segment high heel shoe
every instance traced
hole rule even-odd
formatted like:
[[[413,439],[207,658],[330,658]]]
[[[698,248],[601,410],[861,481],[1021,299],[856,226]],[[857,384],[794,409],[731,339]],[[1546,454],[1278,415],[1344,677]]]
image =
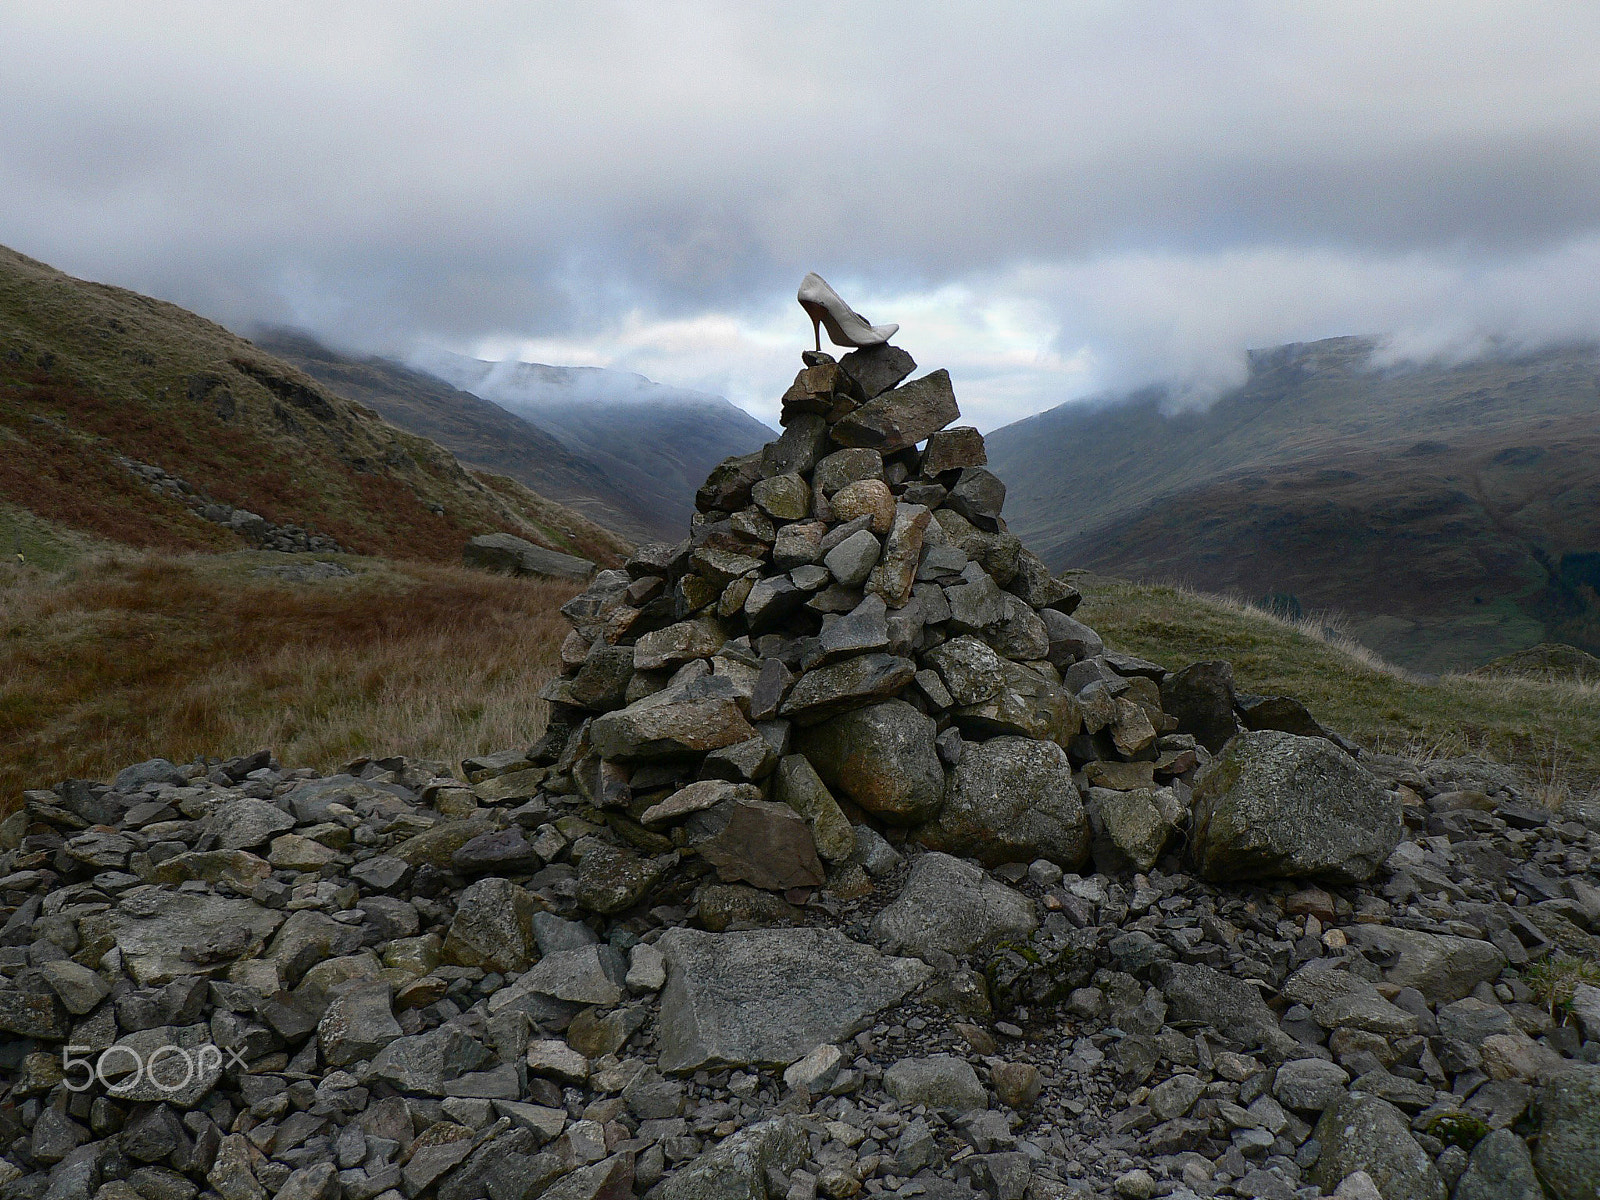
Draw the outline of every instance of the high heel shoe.
[[[874,327],[863,317],[849,308],[838,295],[820,276],[813,272],[805,275],[796,298],[813,321],[816,349],[820,351],[820,329],[826,326],[833,344],[843,347],[866,347],[885,343],[899,328],[898,323]]]

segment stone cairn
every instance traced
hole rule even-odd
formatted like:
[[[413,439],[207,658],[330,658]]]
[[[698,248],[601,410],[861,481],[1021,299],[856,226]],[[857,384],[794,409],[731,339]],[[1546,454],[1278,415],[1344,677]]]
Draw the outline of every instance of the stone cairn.
[[[1581,974],[1600,954],[1600,805],[1539,808],[1511,769],[1473,759],[1417,762],[1349,751],[1292,699],[1238,694],[1225,662],[1174,671],[1111,652],[1072,615],[1078,597],[1003,527],[1002,492],[941,371],[907,383],[910,357],[884,346],[842,358],[808,353],[774,444],[713,471],[687,542],[643,548],[564,607],[573,624],[542,741],[448,766],[410,758],[359,759],[329,778],[258,754],[179,765],[161,759],[31,792],[0,829],[0,1200],[829,1200],[876,1195],[935,1200],[1188,1200],[1221,1195],[1263,1200],[1593,1199],[1600,1182],[1600,991]]]

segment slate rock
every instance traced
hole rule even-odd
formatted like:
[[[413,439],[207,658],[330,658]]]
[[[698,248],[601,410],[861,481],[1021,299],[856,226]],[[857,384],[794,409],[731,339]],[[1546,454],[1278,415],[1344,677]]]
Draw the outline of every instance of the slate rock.
[[[1102,870],[1117,873],[1127,870],[1148,872],[1177,835],[1182,808],[1171,789],[1139,788],[1121,790],[1093,787],[1089,791],[1087,810],[1094,835],[1094,854]]]
[[[358,979],[337,987],[317,1027],[318,1045],[324,1062],[332,1066],[344,1066],[359,1060],[369,1059],[391,1042],[405,1034],[392,1014],[390,985],[384,980]]]
[[[1090,841],[1088,822],[1066,753],[1056,743],[1019,737],[996,737],[966,746],[960,760],[950,773],[945,802],[936,820],[917,829],[917,839],[935,849],[974,856],[988,865],[1044,858],[1070,870],[1086,860]]]
[[[885,456],[915,445],[960,417],[947,370],[941,369],[874,397],[833,425],[829,435],[841,445],[876,449]]]
[[[899,384],[915,369],[916,364],[908,352],[887,342],[873,346],[854,349],[839,360],[839,369],[852,383],[862,398],[869,401]]]
[[[830,497],[849,484],[868,479],[882,479],[884,468],[883,457],[878,451],[864,448],[849,448],[834,451],[819,461],[813,476],[813,485],[821,490],[825,497]]]
[[[910,659],[883,653],[866,653],[807,671],[795,682],[779,710],[782,715],[807,723],[817,722],[841,711],[895,695],[904,689],[914,678],[916,667]]]
[[[963,469],[945,501],[947,506],[981,529],[995,530],[1007,494],[1005,484],[984,466],[973,466]]]
[[[122,792],[135,792],[154,784],[168,784],[174,786],[184,786],[188,781],[188,774],[185,769],[163,758],[155,758],[121,769],[114,778],[113,789]]]
[[[659,693],[594,719],[590,727],[590,743],[602,758],[621,762],[640,761],[710,751],[749,739],[756,734],[732,698],[711,697],[702,699],[658,699]]]
[[[897,1002],[931,975],[931,968],[913,959],[886,957],[873,948],[851,941],[835,930],[816,928],[750,930],[717,934],[680,927],[670,929],[657,941],[669,967],[658,1020],[661,1070],[676,1074],[711,1065],[765,1064],[784,1067],[824,1042],[839,1042],[868,1025],[875,1013]]]
[[[855,851],[855,832],[835,800],[805,755],[794,754],[780,758],[772,782],[773,799],[787,805],[805,820],[812,834],[817,854],[828,863],[841,863],[848,860]]]
[[[797,748],[810,762],[835,796],[844,796],[868,812],[895,823],[908,824],[933,816],[944,801],[945,774],[935,748],[936,723],[903,700],[897,699],[853,710],[797,733]]]
[[[926,507],[901,501],[895,505],[893,520],[883,544],[882,552],[867,581],[867,590],[881,597],[890,608],[902,608],[911,596],[927,529],[931,520],[931,513]]]
[[[1350,1080],[1349,1073],[1335,1063],[1316,1058],[1306,1058],[1290,1061],[1280,1066],[1275,1074],[1273,1094],[1279,1102],[1287,1107],[1308,1112],[1321,1112],[1341,1099]]]
[[[866,528],[853,533],[824,554],[823,563],[841,587],[856,588],[865,584],[878,562],[882,548],[878,538]]]
[[[265,908],[251,901],[147,887],[125,892],[108,919],[125,968],[141,986],[165,984],[178,977],[195,974],[199,968],[194,957],[185,957],[185,946],[206,954],[242,957],[260,953],[266,941],[284,920],[283,914]]]
[[[874,919],[871,929],[873,941],[891,951],[910,953],[926,958],[937,951],[964,958],[1000,941],[1025,939],[1038,925],[1032,901],[997,880],[979,868],[947,854],[934,851],[918,856],[898,897]]]
[[[1208,966],[1182,962],[1168,964],[1160,969],[1160,987],[1168,1005],[1168,1022],[1175,1025],[1189,1024],[1227,1031],[1228,1036],[1252,1046],[1261,1045],[1274,1059],[1290,1059],[1301,1053],[1298,1044],[1279,1027],[1277,1019],[1254,985],[1221,973]]]
[[[493,1014],[518,1005],[519,1001],[531,995],[547,996],[571,1003],[609,1008],[619,1003],[625,995],[626,962],[618,951],[609,945],[591,945],[548,954],[511,984],[494,993],[489,1000],[489,1012]]]
[[[1365,882],[1397,846],[1403,829],[1399,802],[1375,776],[1325,740],[1270,731],[1245,731],[1198,773],[1194,786],[1191,852],[1201,874],[1216,881],[1281,877],[1320,877],[1342,882]]]
[[[726,800],[692,815],[685,825],[689,845],[714,868],[723,882],[747,882],[756,887],[775,891],[818,886],[826,879],[810,830],[798,812],[783,803],[744,798]]]
[[[209,825],[217,836],[219,849],[228,850],[248,850],[264,845],[274,835],[292,829],[296,819],[268,802],[246,797],[238,797],[226,801],[216,809],[209,819]]]

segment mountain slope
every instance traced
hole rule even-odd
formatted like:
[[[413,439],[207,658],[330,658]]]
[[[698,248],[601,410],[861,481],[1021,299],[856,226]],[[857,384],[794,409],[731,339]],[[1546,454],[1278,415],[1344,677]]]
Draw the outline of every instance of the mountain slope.
[[[254,541],[261,526],[310,530],[350,551],[455,562],[467,537],[493,529],[513,532],[543,544],[603,561],[614,561],[626,544],[610,531],[508,479],[474,474],[438,445],[387,424],[368,408],[336,395],[283,361],[192,312],[125,290],[78,280],[13,251],[0,247],[0,498],[58,527],[125,544],[162,549],[236,550]],[[262,520],[217,523],[237,508]]]
[[[1593,647],[1600,643],[1600,555],[1600,368],[1592,348],[1576,347],[1456,365],[1380,370],[1369,367],[1371,340],[1344,338],[1253,354],[1249,380],[1203,413],[1162,414],[1162,395],[1149,391],[1112,404],[1069,404],[998,431],[988,439],[992,467],[1008,482],[1010,525],[1054,566],[1078,565],[1139,578],[1179,580],[1213,591],[1232,590],[1292,607],[1337,609],[1355,635],[1397,661],[1432,670],[1465,667],[1548,638]]]
[[[726,457],[755,451],[776,435],[772,430],[723,398],[654,383],[638,374],[591,367],[560,367],[518,362],[495,363],[437,352],[415,357],[412,365],[529,420],[602,469],[617,488],[634,498],[640,511],[654,514],[662,535],[677,540],[693,513],[693,495],[711,469]]]
[[[256,333],[252,340],[260,347],[290,363],[340,395],[370,407],[390,423],[439,443],[467,465],[508,476],[610,528],[640,540],[681,535],[681,526],[666,530],[655,511],[618,487],[599,465],[576,453],[534,423],[439,378],[378,355],[359,358],[339,353],[298,330],[273,329]]]

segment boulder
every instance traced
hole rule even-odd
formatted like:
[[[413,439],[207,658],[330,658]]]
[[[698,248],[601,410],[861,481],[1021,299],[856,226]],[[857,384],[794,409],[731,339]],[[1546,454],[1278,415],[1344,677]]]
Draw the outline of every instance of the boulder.
[[[1161,705],[1163,710],[1177,719],[1179,731],[1193,735],[1214,755],[1239,729],[1234,709],[1235,693],[1232,665],[1224,661],[1208,661],[1193,664],[1167,676],[1161,686]]]
[[[935,849],[975,856],[988,865],[1044,858],[1071,870],[1085,862],[1090,844],[1088,823],[1066,753],[1053,742],[1005,736],[967,745],[949,777],[944,805],[935,820],[918,828],[917,839]]]
[[[1399,802],[1377,778],[1327,741],[1272,731],[1248,731],[1235,737],[1224,751],[1198,773],[1194,787],[1191,853],[1201,874],[1215,881],[1280,877],[1320,877],[1342,882],[1363,882],[1370,878],[1399,842],[1403,830]]]
[[[1033,902],[976,867],[944,853],[932,852],[918,856],[899,896],[874,919],[871,929],[872,940],[889,951],[911,953],[927,959],[935,951],[957,956],[970,956],[1001,941],[1025,939],[1038,925]]]
[[[809,928],[750,930],[717,934],[685,928],[670,928],[657,943],[668,963],[668,980],[662,996],[659,1020],[660,1069],[673,1074],[709,1066],[759,1064],[786,1066],[823,1043],[842,1041],[871,1023],[872,1015],[897,1002],[931,976],[931,968],[913,959],[892,958],[829,929]]]
[[[1526,1142],[1508,1129],[1494,1129],[1473,1148],[1467,1168],[1456,1185],[1452,1200],[1544,1200],[1545,1194],[1541,1186]],[[1600,1141],[1592,1148],[1600,1154]],[[1591,1186],[1589,1196],[1596,1194]]]
[[[503,973],[526,970],[537,956],[531,921],[535,907],[534,899],[526,890],[504,878],[491,877],[476,880],[461,894],[441,952],[446,962]]]
[[[911,355],[901,348],[885,343],[869,347],[859,348],[843,356],[839,362],[839,369],[863,399],[869,401],[899,384],[914,370],[916,365]]]
[[[585,581],[595,573],[596,565],[585,559],[540,547],[522,538],[506,533],[491,533],[472,538],[463,549],[463,562],[465,566],[504,574],[540,576],[550,578]]]
[[[1380,952],[1387,961],[1385,980],[1398,986],[1415,988],[1432,1004],[1447,1004],[1468,995],[1479,983],[1494,980],[1506,966],[1505,955],[1491,943],[1481,940],[1378,925],[1356,924],[1348,928],[1348,937],[1364,950]]]
[[[1412,1136],[1408,1119],[1393,1105],[1374,1096],[1353,1093],[1324,1113],[1313,1134],[1321,1148],[1311,1175],[1324,1192],[1333,1192],[1348,1175],[1360,1170],[1370,1176],[1384,1200],[1446,1200],[1447,1188],[1429,1156]]]
[[[1148,872],[1177,835],[1182,807],[1170,788],[1143,787],[1124,790],[1090,787],[1087,810],[1094,837],[1093,845],[1096,862],[1107,872],[1137,871]]]
[[[914,678],[916,667],[910,659],[883,653],[866,653],[807,671],[794,684],[779,709],[781,715],[805,722],[816,722],[841,711],[876,700],[885,699],[902,691]]]
[[[1533,1157],[1540,1178],[1557,1200],[1590,1200],[1600,1194],[1600,1065],[1574,1064],[1553,1078],[1543,1093],[1537,1148]]]
[[[903,700],[892,700],[848,712],[797,733],[797,749],[806,756],[833,794],[846,797],[870,813],[899,824],[911,824],[933,816],[944,801],[945,774],[935,747],[935,722]]]
[[[159,985],[200,970],[196,959],[212,953],[241,957],[260,953],[267,939],[284,921],[283,915],[250,901],[189,892],[172,892],[150,887],[126,892],[109,916],[111,929],[126,969],[141,986]]]
[[[296,819],[269,802],[247,797],[239,797],[225,802],[216,809],[208,823],[217,836],[217,847],[223,850],[250,850],[264,845],[276,834],[293,829]]]

